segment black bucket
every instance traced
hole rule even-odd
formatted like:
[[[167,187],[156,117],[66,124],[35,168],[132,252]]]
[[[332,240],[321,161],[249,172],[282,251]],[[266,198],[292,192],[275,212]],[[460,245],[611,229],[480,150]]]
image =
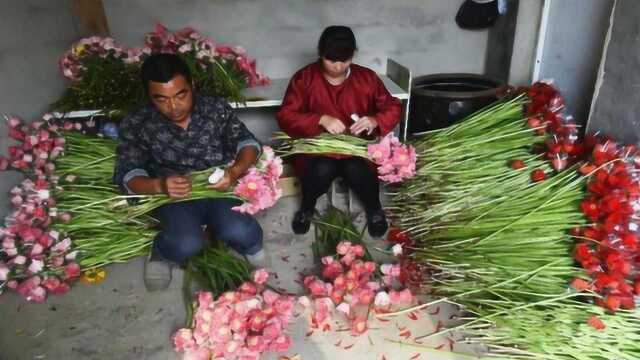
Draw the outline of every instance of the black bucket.
[[[459,73],[461,74],[437,74],[421,76],[414,79],[411,92],[408,134],[413,135],[423,132],[447,127],[495,101],[499,90],[503,84],[497,80],[483,75]]]

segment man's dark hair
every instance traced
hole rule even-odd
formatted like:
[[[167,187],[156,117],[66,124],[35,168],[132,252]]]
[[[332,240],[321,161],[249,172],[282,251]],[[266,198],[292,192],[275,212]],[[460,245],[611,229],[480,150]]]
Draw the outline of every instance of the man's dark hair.
[[[353,57],[355,50],[357,49],[355,36],[352,30],[346,26],[334,25],[325,28],[320,37],[318,44],[318,54],[319,56],[331,61],[345,61]]]
[[[188,83],[191,84],[191,73],[188,66],[178,55],[172,54],[164,54],[155,54],[148,57],[144,62],[141,69],[141,76],[145,89],[147,89],[149,81],[165,83],[170,81],[173,78],[178,75],[184,76]]]

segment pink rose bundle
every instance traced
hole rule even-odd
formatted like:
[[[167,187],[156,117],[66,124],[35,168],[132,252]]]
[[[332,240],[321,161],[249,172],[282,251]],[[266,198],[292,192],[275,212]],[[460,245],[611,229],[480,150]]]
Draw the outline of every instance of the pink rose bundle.
[[[263,287],[269,275],[263,268],[253,273],[253,281],[245,282],[235,291],[226,292],[214,300],[211,292],[200,292],[195,307],[193,327],[179,329],[173,337],[175,351],[185,353],[185,358],[196,359],[258,360],[263,352],[272,351],[280,352],[288,350],[291,343],[291,337],[284,332],[293,314],[294,300],[292,296],[281,295]]]
[[[329,256],[322,258],[322,277],[308,276],[304,278],[304,285],[311,295],[313,308],[312,321],[312,327],[328,327],[327,321],[331,315],[337,313],[342,315],[349,322],[353,335],[359,335],[366,332],[368,316],[371,310],[378,312],[387,312],[397,308],[409,305],[415,300],[409,289],[402,289],[402,285],[399,279],[401,275],[401,268],[399,264],[385,264],[379,267],[375,262],[361,260],[365,253],[363,246],[343,241],[337,245],[337,258]],[[378,271],[383,275],[379,277]]]
[[[410,145],[405,145],[400,142],[398,138],[393,135],[393,133],[390,133],[377,144],[371,144],[367,146],[367,154],[370,160],[378,165],[378,173],[381,180],[391,183],[400,182],[415,175],[416,155],[415,148]]]
[[[49,183],[43,179],[39,179],[36,183],[26,178],[22,183],[11,190],[11,204],[13,208],[12,213],[6,218],[7,227],[0,227],[0,289],[5,286],[18,292],[29,301],[44,302],[47,293],[60,294],[66,293],[70,288],[70,284],[80,276],[81,272],[79,264],[75,262],[77,251],[71,251],[71,240],[67,237],[62,237],[57,231],[48,229],[54,218],[65,219],[67,214],[58,214],[55,208],[55,200],[49,196]]]
[[[256,166],[251,168],[247,174],[240,179],[234,190],[234,194],[242,198],[245,202],[241,205],[232,209],[243,213],[254,214],[259,211],[273,206],[282,195],[282,191],[278,186],[278,182],[283,170],[282,161],[280,157],[275,156],[274,152],[270,147],[265,146],[260,160]]]

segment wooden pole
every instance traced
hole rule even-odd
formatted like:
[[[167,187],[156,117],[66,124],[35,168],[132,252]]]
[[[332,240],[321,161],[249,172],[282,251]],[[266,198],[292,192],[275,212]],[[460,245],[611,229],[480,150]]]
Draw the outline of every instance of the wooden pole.
[[[80,25],[82,25],[87,35],[109,36],[110,34],[107,20],[104,9],[103,0],[72,0],[72,10],[75,17],[80,20]]]

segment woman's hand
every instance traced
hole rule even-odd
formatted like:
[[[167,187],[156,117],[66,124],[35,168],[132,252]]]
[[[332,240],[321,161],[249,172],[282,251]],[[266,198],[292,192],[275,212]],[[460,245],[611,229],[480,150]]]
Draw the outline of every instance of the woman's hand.
[[[341,134],[346,130],[346,126],[338,119],[328,115],[324,115],[320,118],[319,125],[325,128],[329,133],[334,134]]]
[[[361,133],[366,131],[367,135],[371,134],[375,129],[378,125],[377,120],[373,117],[365,116],[358,119],[350,128],[350,132],[355,135],[360,135]]]

